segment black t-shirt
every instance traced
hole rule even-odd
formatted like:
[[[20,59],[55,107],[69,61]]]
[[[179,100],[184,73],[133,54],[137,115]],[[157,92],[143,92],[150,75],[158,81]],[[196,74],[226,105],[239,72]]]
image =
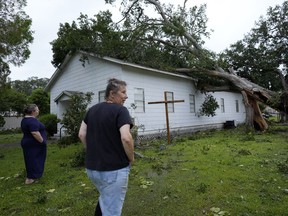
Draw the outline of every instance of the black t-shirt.
[[[125,167],[129,165],[129,160],[124,150],[119,129],[126,124],[130,124],[130,129],[133,126],[131,118],[129,113],[126,107],[116,104],[103,102],[95,105],[90,108],[86,114],[84,121],[87,126],[87,131],[86,140],[87,144],[86,149],[86,168],[99,171],[108,171],[120,169]]]

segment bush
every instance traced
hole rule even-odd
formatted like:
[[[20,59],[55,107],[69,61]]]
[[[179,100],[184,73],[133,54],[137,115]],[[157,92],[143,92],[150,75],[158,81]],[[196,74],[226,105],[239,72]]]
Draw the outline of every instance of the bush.
[[[14,128],[12,129],[8,129],[2,130],[0,131],[0,135],[13,134],[22,133],[22,132],[21,128]]]
[[[81,149],[74,153],[73,157],[71,158],[70,163],[71,167],[84,167],[85,165],[85,158],[86,152],[85,148],[81,148]]]
[[[50,137],[57,133],[57,123],[60,122],[60,121],[55,114],[46,114],[44,115],[40,117],[39,116],[39,121],[43,123],[45,125],[46,129],[46,130],[48,137]]]
[[[285,160],[287,161],[278,162],[277,165],[278,169],[281,173],[288,174],[288,159]]]
[[[84,117],[87,110],[87,106],[91,103],[93,93],[89,92],[85,94],[81,93],[82,94],[76,94],[72,96],[71,97],[71,101],[68,106],[65,113],[63,114],[63,118],[61,122],[66,130],[67,133],[71,138],[73,142],[77,142],[79,140],[78,138],[78,134],[80,127],[82,121]]]
[[[200,111],[200,115],[205,116],[212,116],[212,117],[216,115],[216,109],[220,108],[219,107],[219,106],[216,99],[212,96],[212,95],[208,94],[205,96],[205,100],[201,106],[201,109],[198,111]]]
[[[0,115],[0,127],[3,127],[5,125],[5,121],[3,116]]]
[[[75,143],[75,139],[73,137],[69,136],[63,136],[65,137],[60,137],[62,138],[57,141],[57,145],[61,148],[64,148],[70,145]]]

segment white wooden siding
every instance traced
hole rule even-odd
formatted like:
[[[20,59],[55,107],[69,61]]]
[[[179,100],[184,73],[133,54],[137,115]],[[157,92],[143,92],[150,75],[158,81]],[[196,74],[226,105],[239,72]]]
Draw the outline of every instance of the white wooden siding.
[[[174,93],[174,100],[185,100],[185,103],[175,103],[174,109],[174,113],[169,113],[169,124],[171,129],[179,129],[194,126],[202,126],[206,124],[222,124],[229,120],[234,120],[235,122],[242,123],[245,117],[245,113],[243,112],[236,113],[236,107],[235,100],[243,101],[241,94],[226,92],[219,92],[211,94],[215,97],[219,105],[220,97],[225,98],[225,113],[221,113],[220,108],[216,110],[216,116],[212,117],[202,116],[198,116],[199,110],[205,98],[205,96],[195,89],[193,81],[178,77],[173,77],[166,75],[145,71],[126,68],[123,70],[124,78],[128,84],[127,90],[128,98],[125,105],[130,111],[131,115],[134,118],[137,125],[144,125],[145,131],[160,131],[166,129],[165,104],[148,104],[148,102],[159,101],[164,101],[164,91],[169,91]],[[145,113],[135,113],[130,105],[134,102],[133,94],[129,94],[136,87],[144,89],[145,101]],[[189,94],[195,95],[196,114],[190,112]],[[244,110],[244,105],[240,103],[240,107]]]
[[[88,92],[92,92],[94,93],[92,101],[90,106],[98,102],[98,92],[105,89],[107,84],[107,80],[113,77],[121,79],[119,70],[121,70],[120,66],[116,64],[111,64],[106,61],[94,58],[89,58],[89,64],[87,61],[84,68],[82,65],[82,62],[79,61],[80,55],[76,55],[71,59],[69,64],[65,67],[55,83],[53,85],[51,89],[51,102],[50,100],[51,108],[51,113],[59,114],[58,118],[62,119],[61,113],[58,112],[58,108],[56,103],[54,100],[61,92],[65,90],[72,91],[77,91],[85,93]]]

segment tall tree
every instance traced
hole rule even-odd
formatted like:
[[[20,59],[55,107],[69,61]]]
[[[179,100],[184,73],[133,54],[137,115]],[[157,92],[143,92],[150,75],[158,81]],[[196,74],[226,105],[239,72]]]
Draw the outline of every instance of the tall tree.
[[[0,87],[6,83],[7,78],[11,72],[9,66],[11,64],[18,66],[22,65],[30,56],[29,44],[32,43],[33,39],[31,28],[32,21],[29,17],[23,10],[27,3],[26,0],[0,0],[0,24],[1,22],[0,31]]]
[[[261,17],[254,28],[241,40],[231,45],[229,49],[226,49],[224,53],[226,62],[229,66],[235,68],[240,76],[244,77],[269,89],[276,91],[288,88],[282,81],[283,76],[285,76],[287,72],[288,54],[288,37],[287,39],[288,31],[288,1],[285,1],[282,6],[278,5],[273,8],[271,6],[267,11],[267,17]]]
[[[273,8],[269,6],[266,17],[261,17],[253,29],[241,40],[230,46],[221,56],[224,60],[225,64],[229,67],[236,69],[239,76],[244,77],[252,82],[259,84],[267,89],[279,92],[280,101],[282,100],[282,110],[284,113],[288,113],[288,111],[285,105],[287,105],[288,85],[287,79],[288,51],[288,1],[284,1],[282,5],[277,5]],[[270,103],[274,103],[274,100],[270,100]]]

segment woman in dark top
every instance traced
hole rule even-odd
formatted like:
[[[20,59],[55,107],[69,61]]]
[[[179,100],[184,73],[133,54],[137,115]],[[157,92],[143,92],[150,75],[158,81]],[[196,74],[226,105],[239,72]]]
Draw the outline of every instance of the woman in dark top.
[[[35,182],[35,179],[41,178],[43,174],[46,157],[46,150],[47,152],[46,145],[47,139],[46,135],[45,126],[36,118],[39,114],[39,110],[36,104],[30,104],[24,108],[24,117],[21,122],[21,128],[23,133],[23,137],[21,141],[21,145],[23,152],[26,170],[26,177],[25,184],[31,184]]]
[[[91,181],[93,182],[100,194],[95,211],[95,216],[120,216],[128,186],[128,180],[131,164],[134,160],[134,142],[130,130],[133,125],[130,115],[126,107],[122,106],[127,98],[128,98],[126,92],[126,82],[113,78],[108,81],[105,94],[106,102],[96,104],[89,109],[81,124],[79,132],[79,137],[86,148],[86,168],[87,174]]]

